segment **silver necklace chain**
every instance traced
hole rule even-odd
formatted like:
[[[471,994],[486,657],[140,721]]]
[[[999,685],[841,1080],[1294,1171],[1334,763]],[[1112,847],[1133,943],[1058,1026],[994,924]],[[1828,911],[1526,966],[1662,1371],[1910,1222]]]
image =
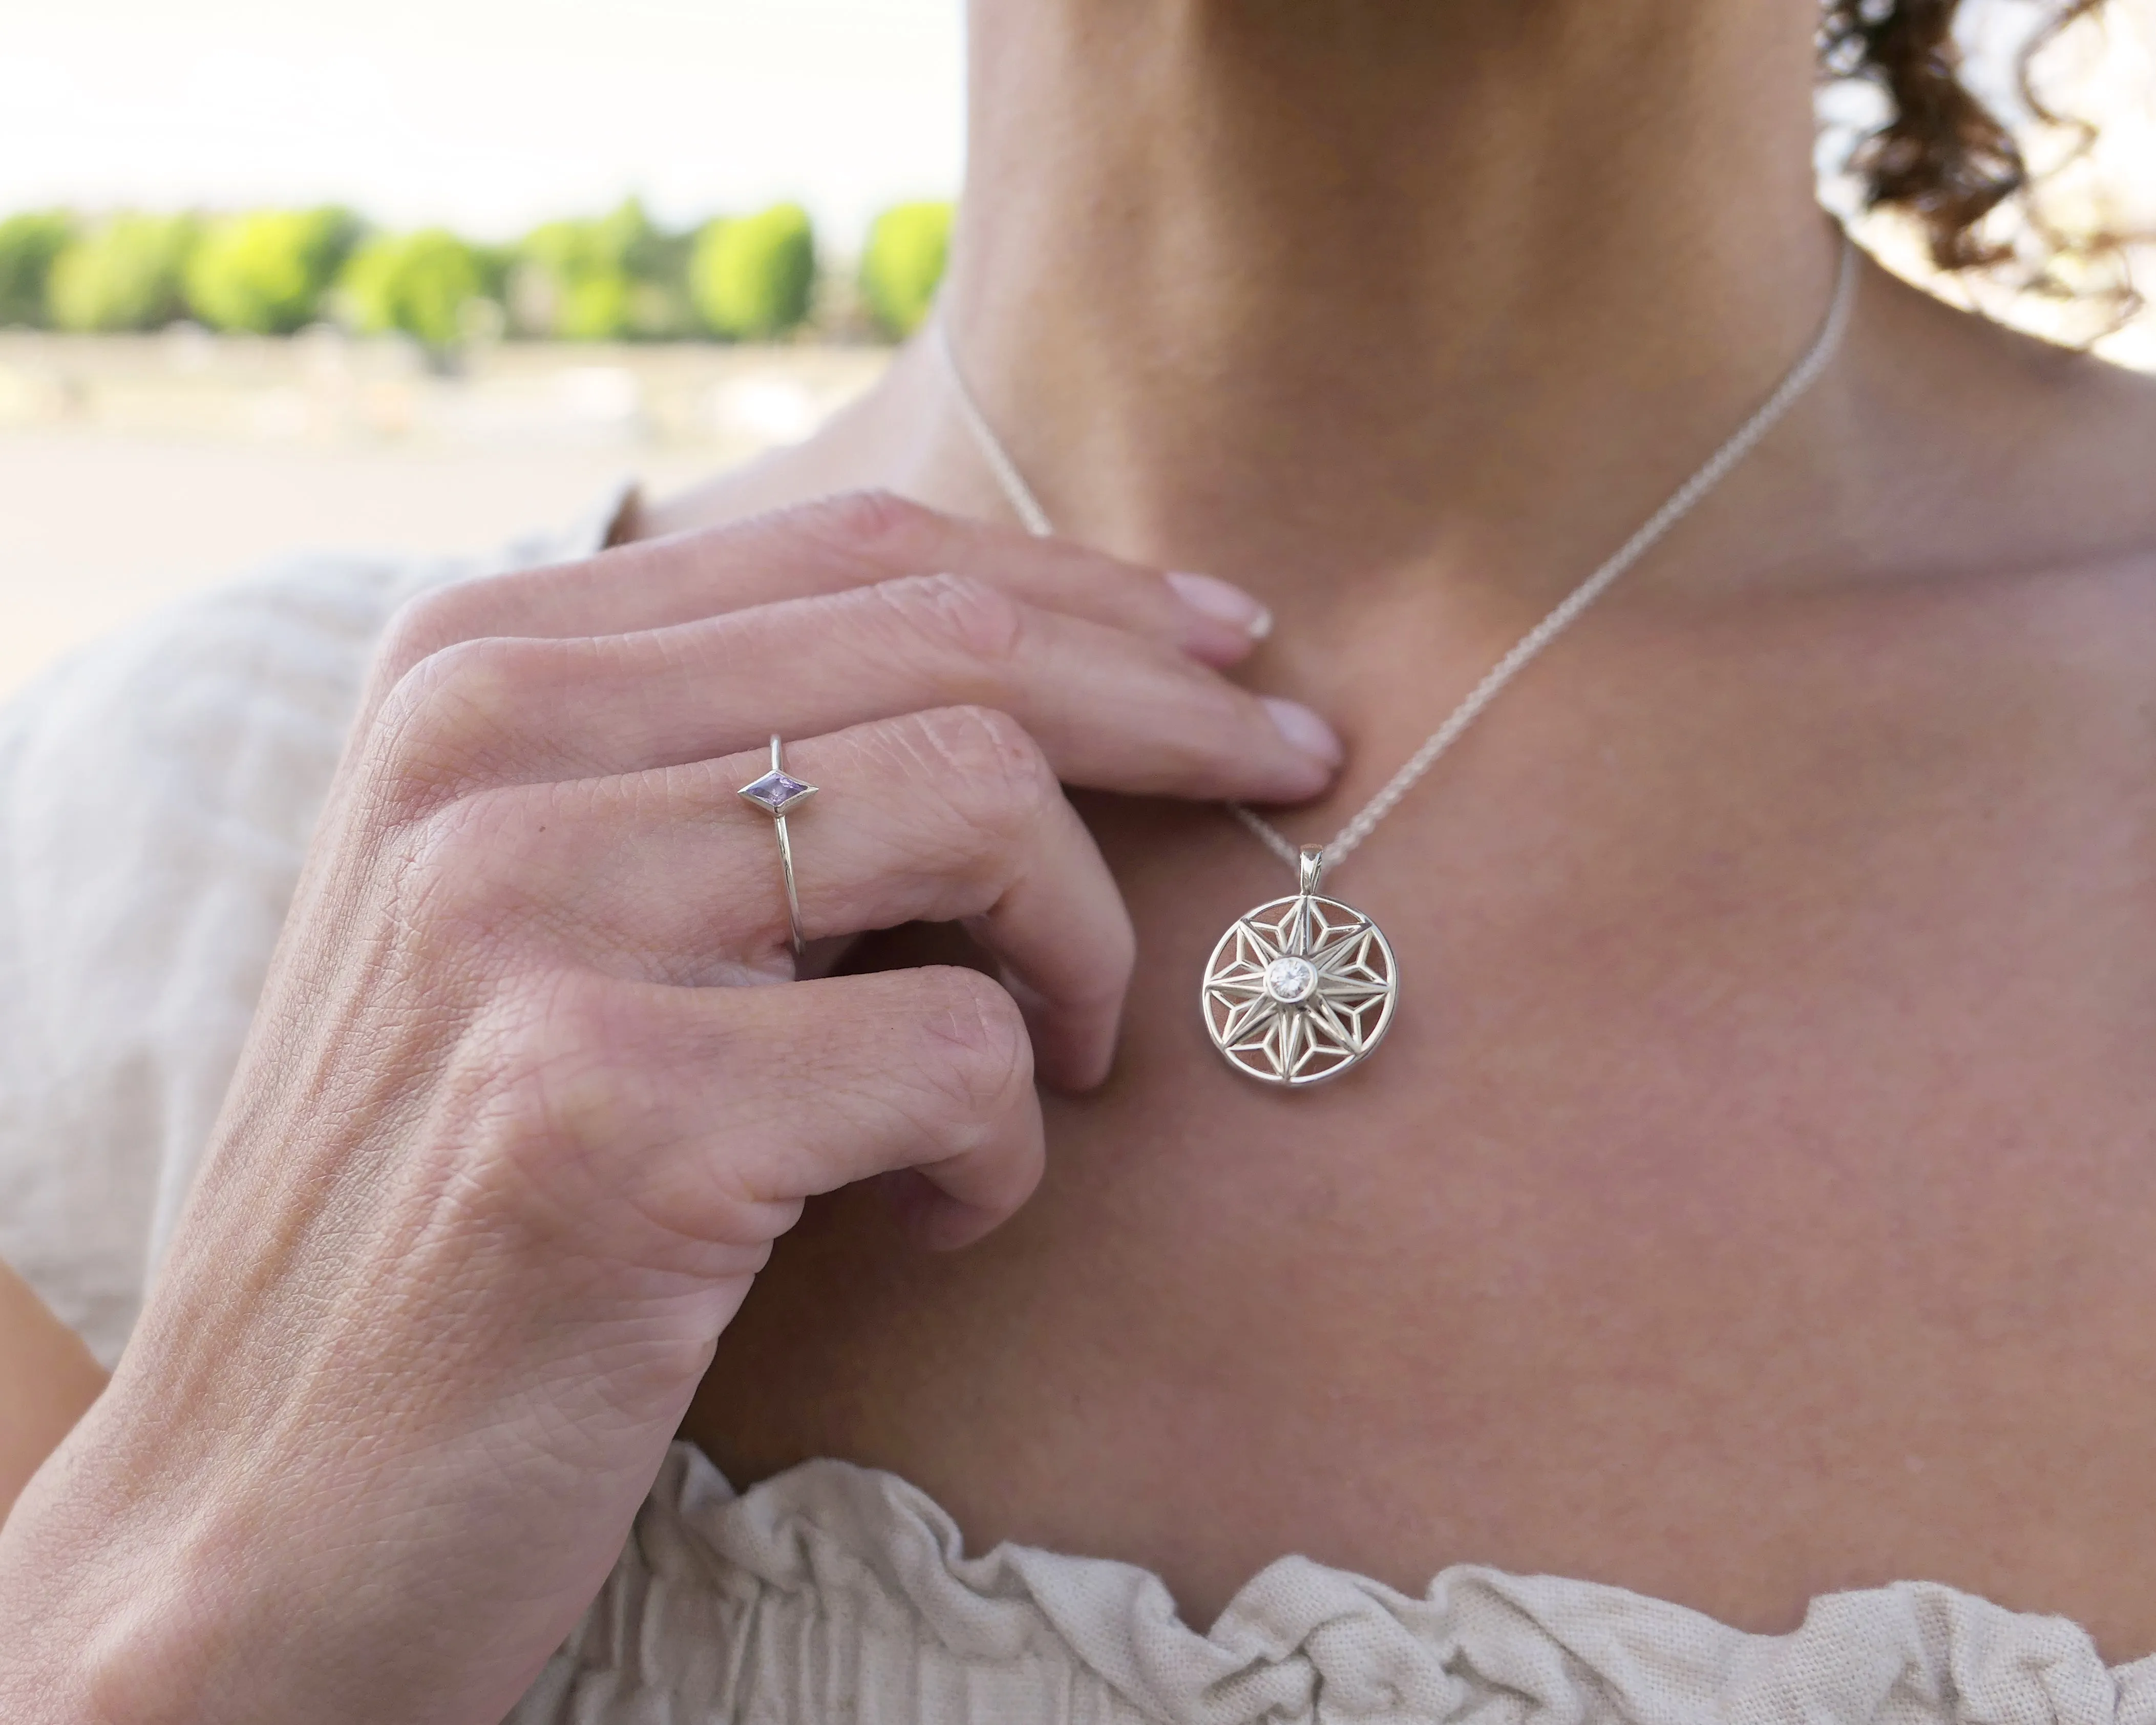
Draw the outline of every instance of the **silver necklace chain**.
[[[1856,277],[1857,249],[1845,236],[1833,297],[1812,343],[1766,400],[1621,546],[1499,660],[1406,762],[1323,848],[1327,868],[1337,866],[1363,842],[1516,676],[1679,522],[1758,444],[1820,376],[1835,355],[1846,326]],[[938,311],[932,330],[962,418],[1009,504],[1029,532],[1041,537],[1054,533],[1053,523],[975,398],[965,378],[947,321]],[[1270,824],[1240,803],[1229,803],[1229,811],[1290,867],[1300,866],[1300,848]]]

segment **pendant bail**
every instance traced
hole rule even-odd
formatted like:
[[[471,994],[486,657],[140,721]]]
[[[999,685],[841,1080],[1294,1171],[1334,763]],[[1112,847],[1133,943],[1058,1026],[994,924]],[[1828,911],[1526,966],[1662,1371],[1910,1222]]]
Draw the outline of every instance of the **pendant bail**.
[[[1306,845],[1301,848],[1299,864],[1299,891],[1304,896],[1317,896],[1327,865],[1326,847],[1320,845]]]

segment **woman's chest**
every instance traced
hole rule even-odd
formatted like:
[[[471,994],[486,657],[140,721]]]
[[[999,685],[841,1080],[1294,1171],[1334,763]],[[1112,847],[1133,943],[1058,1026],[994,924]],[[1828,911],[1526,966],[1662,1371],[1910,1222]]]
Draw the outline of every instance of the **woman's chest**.
[[[1050,1173],[1033,1205],[993,1240],[952,1260],[911,1253],[864,1194],[825,1204],[785,1244],[721,1349],[689,1430],[739,1479],[824,1453],[891,1466],[950,1506],[977,1542],[1004,1537],[1147,1563],[1202,1614],[1270,1557],[1294,1549],[1406,1586],[1461,1559],[1615,1581],[1759,1628],[1784,1626],[1817,1591],[1918,1574],[2092,1622],[2117,1658],[2156,1645],[2156,1567],[2133,1504],[2156,1405],[2156,861],[2123,735],[1988,740],[1953,712],[1888,702],[1824,723],[1774,722],[1774,688],[1757,706],[1548,704],[1451,760],[1328,885],[1384,926],[1399,959],[1400,1002],[1388,1040],[1348,1079],[1293,1096],[1255,1085],[1219,1059],[1199,1019],[1198,978],[1225,922],[1293,883],[1218,815],[1094,810],[1141,934],[1122,1059],[1104,1092],[1050,1103]]]

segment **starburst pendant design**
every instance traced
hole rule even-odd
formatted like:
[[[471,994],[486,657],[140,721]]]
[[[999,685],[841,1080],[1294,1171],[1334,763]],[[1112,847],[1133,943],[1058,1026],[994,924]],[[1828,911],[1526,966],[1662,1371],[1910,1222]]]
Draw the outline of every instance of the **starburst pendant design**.
[[[1236,1069],[1263,1082],[1300,1088],[1338,1076],[1374,1049],[1389,1024],[1397,990],[1397,971],[1390,947],[1373,921],[1348,905],[1317,894],[1324,855],[1317,846],[1303,851],[1301,892],[1254,908],[1232,925],[1218,942],[1205,971],[1200,1003],[1213,1042]]]

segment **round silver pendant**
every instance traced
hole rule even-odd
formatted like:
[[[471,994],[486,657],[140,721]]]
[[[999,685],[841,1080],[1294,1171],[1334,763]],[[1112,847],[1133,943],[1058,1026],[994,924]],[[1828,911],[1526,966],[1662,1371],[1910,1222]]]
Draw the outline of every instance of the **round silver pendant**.
[[[1363,1059],[1380,1041],[1390,1021],[1397,991],[1397,971],[1392,950],[1375,923],[1358,910],[1315,891],[1322,861],[1305,852],[1302,892],[1255,907],[1231,925],[1216,945],[1204,975],[1200,999],[1206,1027],[1216,1047],[1235,1069],[1262,1082],[1299,1088],[1336,1077]]]

